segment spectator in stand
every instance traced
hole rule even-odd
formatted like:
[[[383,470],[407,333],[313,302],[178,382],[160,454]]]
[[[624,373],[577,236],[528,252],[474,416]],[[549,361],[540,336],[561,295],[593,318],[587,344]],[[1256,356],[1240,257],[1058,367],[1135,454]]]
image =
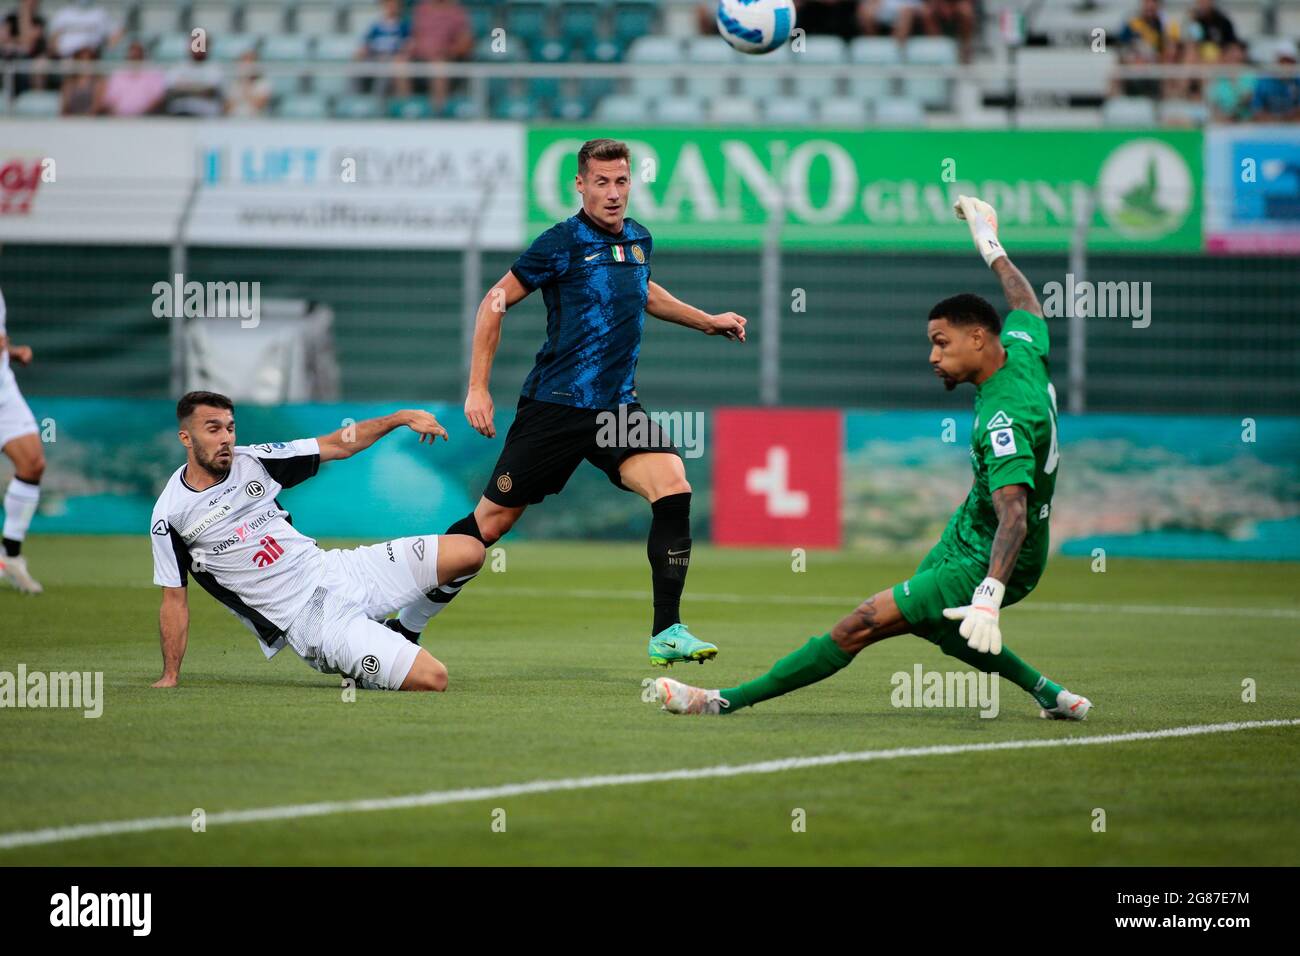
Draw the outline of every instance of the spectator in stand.
[[[376,62],[404,62],[408,59],[411,33],[410,21],[403,13],[400,0],[384,0],[379,18],[369,27],[356,54],[358,60]],[[409,78],[402,76],[397,79],[397,92],[401,95],[410,95]],[[372,77],[362,77],[361,90],[367,93],[374,83]]]
[[[1256,81],[1252,106],[1253,119],[1260,122],[1300,122],[1300,76],[1274,77],[1262,76]],[[1294,41],[1284,40],[1278,43],[1275,51],[1276,65],[1294,67],[1297,62],[1297,47]]]
[[[241,55],[237,67],[236,76],[226,103],[226,115],[241,117],[250,117],[264,115],[272,95],[271,84],[261,73],[257,66],[257,53],[250,49]]]
[[[60,87],[61,105],[61,114],[65,116],[93,115],[99,106],[103,80],[98,74],[88,71],[64,73]],[[98,59],[97,48],[83,45],[72,57],[72,62],[76,64],[94,64]]]
[[[961,62],[967,63],[971,62],[973,42],[977,18],[972,0],[927,0],[922,15],[927,34],[936,36],[945,34],[955,37],[959,44]]]
[[[891,34],[900,46],[915,32],[919,33],[926,28],[924,17],[925,9],[924,0],[862,0],[858,8],[858,16],[861,32],[868,36]]]
[[[804,29],[807,35],[836,35],[847,41],[860,33],[861,28],[858,20],[857,9],[857,0],[795,0],[796,8],[796,26]]]
[[[20,73],[16,75],[16,94],[30,88],[44,89],[47,82],[47,74],[38,68],[45,62],[47,55],[47,31],[45,18],[39,12],[39,0],[19,0],[18,6],[0,21],[0,62],[14,60],[31,60],[35,69],[30,73]]]
[[[91,49],[97,57],[106,46],[115,45],[122,33],[121,28],[104,7],[94,5],[92,0],[79,0],[73,5],[64,7],[55,13],[49,25],[50,43],[54,57],[71,58],[84,49]]]
[[[1187,32],[1188,41],[1199,46],[1200,60],[1207,62],[1217,62],[1221,51],[1228,45],[1239,41],[1233,23],[1215,4],[1215,0],[1197,0],[1188,17]]]
[[[1180,31],[1178,21],[1162,13],[1160,0],[1141,0],[1139,11],[1124,24],[1118,36],[1121,63],[1142,65],[1177,63],[1181,57]],[[1124,86],[1124,95],[1160,97],[1162,88],[1161,82],[1156,79],[1127,80]]]
[[[167,97],[165,110],[169,115],[203,117],[220,116],[224,109],[223,77],[221,70],[214,64],[206,62],[207,57],[206,48],[196,50],[192,45],[189,62],[181,63],[172,68],[167,77]]]
[[[167,79],[163,71],[145,64],[145,52],[141,41],[131,40],[127,54],[127,65],[114,71],[107,79],[96,112],[117,116],[138,116],[158,112],[167,94]]]
[[[411,21],[410,60],[421,63],[441,63],[467,59],[473,46],[473,31],[468,15],[456,0],[422,0],[413,9]],[[450,88],[449,78],[444,75],[434,75],[430,92],[430,97],[435,113],[440,113],[444,108]]]
[[[1257,79],[1253,74],[1244,73],[1238,76],[1221,76],[1211,82],[1205,94],[1205,99],[1214,119],[1225,122],[1247,121],[1251,115]],[[1238,39],[1227,43],[1222,48],[1220,61],[1225,65],[1243,64],[1247,62],[1245,47]]]

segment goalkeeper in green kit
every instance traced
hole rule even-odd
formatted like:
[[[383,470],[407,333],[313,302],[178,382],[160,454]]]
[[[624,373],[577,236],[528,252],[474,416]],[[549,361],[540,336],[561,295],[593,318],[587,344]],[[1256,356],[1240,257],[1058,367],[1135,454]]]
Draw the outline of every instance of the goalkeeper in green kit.
[[[732,688],[705,690],[663,677],[655,681],[657,700],[674,714],[728,714],[826,679],[851,663],[860,651],[878,641],[908,632],[928,639],[946,653],[982,671],[999,674],[1034,697],[1044,718],[1083,720],[1092,703],[1053,682],[1002,644],[999,611],[1030,594],[1043,572],[1048,557],[1050,508],[1059,462],[1055,392],[1046,373],[1050,338],[1035,292],[998,242],[995,209],[979,199],[961,196],[956,204],[957,217],[967,222],[981,255],[1000,280],[1011,310],[1003,321],[990,303],[974,294],[957,295],[936,304],[929,314],[930,365],[948,390],[967,382],[976,388],[971,454],[974,482],[968,497],[949,522],[941,538],[910,579],[869,599],[827,632],[776,662],[767,674]]]

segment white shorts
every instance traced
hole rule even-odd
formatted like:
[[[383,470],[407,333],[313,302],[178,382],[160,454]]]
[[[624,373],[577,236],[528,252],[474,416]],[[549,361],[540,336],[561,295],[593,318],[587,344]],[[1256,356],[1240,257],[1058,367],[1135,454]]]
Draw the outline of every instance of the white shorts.
[[[324,553],[324,576],[313,595],[285,632],[287,642],[309,665],[325,673],[340,673],[351,677],[369,688],[399,690],[414,662],[420,648],[378,622],[384,616],[402,609],[436,586],[438,539],[435,535],[402,538],[349,550],[331,550]]]
[[[0,386],[0,448],[14,439],[27,434],[34,434],[39,432],[36,420],[16,384],[12,384],[7,387]]]

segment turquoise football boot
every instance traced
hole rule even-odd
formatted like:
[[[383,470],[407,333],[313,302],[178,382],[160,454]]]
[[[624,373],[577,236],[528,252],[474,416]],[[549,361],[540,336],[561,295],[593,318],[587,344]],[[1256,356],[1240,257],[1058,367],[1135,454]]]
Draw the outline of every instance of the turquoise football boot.
[[[701,641],[693,636],[682,623],[676,623],[649,639],[648,650],[651,664],[655,666],[667,667],[677,662],[695,661],[702,664],[707,660],[712,660],[718,653],[717,647],[710,643]]]

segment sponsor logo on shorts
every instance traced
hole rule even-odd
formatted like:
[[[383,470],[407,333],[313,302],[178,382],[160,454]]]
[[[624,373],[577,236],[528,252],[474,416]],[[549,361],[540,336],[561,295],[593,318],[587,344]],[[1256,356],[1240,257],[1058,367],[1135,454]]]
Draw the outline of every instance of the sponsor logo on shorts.
[[[425,542],[423,538],[416,538],[412,543],[412,548],[418,560],[423,561],[425,554]]]
[[[366,655],[361,662],[361,668],[364,673],[372,677],[378,674],[380,667],[380,660],[374,655]]]
[[[496,486],[499,492],[503,493],[507,493],[512,489],[513,483],[508,472],[498,477],[496,481]]]
[[[245,493],[251,498],[256,499],[262,497],[265,493],[265,487],[259,480],[251,480],[245,487]]]

